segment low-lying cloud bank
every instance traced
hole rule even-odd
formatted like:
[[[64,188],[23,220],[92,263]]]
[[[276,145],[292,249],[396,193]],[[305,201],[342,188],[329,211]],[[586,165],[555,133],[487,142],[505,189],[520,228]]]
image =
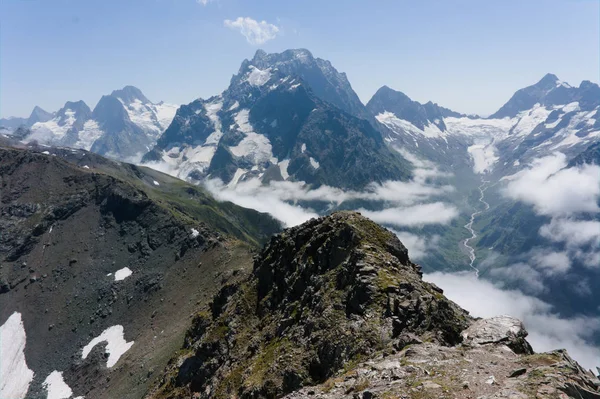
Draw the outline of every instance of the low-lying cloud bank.
[[[204,182],[204,186],[218,199],[230,201],[242,206],[271,214],[289,227],[302,223],[318,215],[313,209],[298,206],[298,202],[320,202],[330,209],[352,200],[359,200],[369,202],[383,203],[383,210],[357,209],[376,222],[388,225],[417,227],[429,224],[446,224],[458,215],[458,211],[453,205],[438,200],[454,190],[454,186],[442,184],[438,180],[450,177],[450,174],[438,170],[434,164],[421,160],[407,152],[401,151],[404,156],[415,165],[411,181],[387,181],[380,184],[373,183],[361,191],[346,190],[324,185],[314,189],[303,182],[281,181],[272,181],[265,185],[260,179],[242,180],[233,185],[228,185],[217,179],[210,179]]]
[[[551,217],[550,222],[540,228],[539,234],[553,243],[563,247],[562,251],[532,258],[538,270],[547,275],[564,273],[571,269],[573,259],[590,268],[600,268],[600,221],[598,220],[600,195],[600,165],[584,165],[567,168],[568,161],[566,156],[560,152],[555,154],[534,160],[527,168],[513,175],[504,178],[508,183],[503,193],[509,198],[532,205],[537,214]],[[540,251],[551,252],[552,250],[539,248]]]
[[[469,311],[473,316],[486,318],[501,315],[510,315],[523,321],[529,333],[528,339],[536,352],[548,351],[561,348],[567,349],[572,357],[585,367],[595,371],[595,367],[600,365],[600,349],[592,343],[593,336],[600,332],[600,317],[595,318],[585,317],[563,318],[553,312],[551,305],[536,298],[525,294],[517,290],[505,290],[488,281],[476,278],[473,273],[447,273],[437,272],[424,275],[424,279],[441,287],[447,297]]]

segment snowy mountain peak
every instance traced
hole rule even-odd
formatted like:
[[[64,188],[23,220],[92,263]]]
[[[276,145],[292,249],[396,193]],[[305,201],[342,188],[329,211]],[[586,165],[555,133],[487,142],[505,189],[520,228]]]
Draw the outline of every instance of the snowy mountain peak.
[[[126,85],[123,89],[118,90],[114,90],[111,94],[111,96],[115,97],[121,100],[124,104],[128,105],[133,103],[137,100],[142,103],[145,104],[151,103],[149,99],[142,93],[140,89],[130,85]]]
[[[39,106],[35,106],[32,111],[27,121],[27,125],[31,127],[34,123],[41,122],[45,122],[53,118],[54,115],[44,110],[40,107]]]
[[[75,121],[79,121],[82,123],[89,119],[92,113],[90,109],[84,101],[80,100],[75,102],[71,101],[67,101],[63,107],[56,113],[57,125],[62,126],[67,125],[72,126]]]
[[[438,136],[446,130],[443,118],[446,116],[461,115],[450,110],[440,107],[436,104],[430,102],[423,104],[413,100],[403,93],[392,89],[387,86],[382,86],[375,94],[367,104],[367,110],[381,122],[387,125],[392,123],[396,129],[398,124],[406,124],[405,129],[420,131],[427,136],[433,135]]]
[[[557,76],[551,73],[547,73],[535,86],[543,88],[546,88],[551,89],[557,86],[557,83],[560,82],[560,81]]]
[[[511,118],[515,117],[521,112],[533,108],[534,104],[549,105],[567,104],[578,100],[579,96],[579,90],[570,86],[567,82],[560,81],[556,75],[548,73],[539,81],[535,84],[524,88],[517,91],[505,105],[500,108],[497,112],[490,116],[491,119]]]
[[[237,76],[247,73],[250,64],[262,71],[269,69],[273,71],[278,70],[281,75],[300,79],[307,84],[316,96],[357,117],[368,120],[372,119],[350,84],[345,74],[336,70],[329,61],[314,57],[309,50],[300,48],[286,50],[280,53],[267,53],[261,50],[257,51],[253,59],[244,61]],[[234,83],[236,76],[231,82]]]

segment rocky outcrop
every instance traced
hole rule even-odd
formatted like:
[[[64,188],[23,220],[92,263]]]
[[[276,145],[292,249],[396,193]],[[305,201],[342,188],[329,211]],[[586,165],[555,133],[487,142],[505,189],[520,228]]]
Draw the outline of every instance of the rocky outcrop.
[[[214,297],[210,307],[196,315],[180,355],[172,359],[159,385],[149,394],[147,398],[323,398],[487,398],[599,398],[600,383],[592,373],[584,370],[563,351],[535,355],[526,340],[527,333],[520,321],[506,315],[478,321],[444,297],[440,288],[422,281],[419,266],[411,262],[406,249],[394,234],[354,212],[339,212],[326,217],[312,220],[275,236],[254,259],[253,273],[245,280],[226,286]]]
[[[528,354],[532,354],[533,350],[528,342],[525,340],[527,333],[521,321],[508,316],[499,316],[488,319],[479,320],[462,332],[463,342],[466,345],[479,346],[489,344],[504,344],[510,348],[516,353]]]
[[[342,212],[313,220],[275,236],[255,259],[253,273],[247,281],[239,285],[226,287],[214,298],[212,306],[208,311],[198,314],[186,339],[185,355],[175,361],[153,397],[186,397],[191,394],[203,398],[256,397],[275,398],[304,386],[322,383],[349,365],[383,352],[392,353],[417,342],[434,342],[442,346],[457,345],[462,339],[460,333],[471,323],[467,313],[444,297],[439,288],[422,281],[420,267],[410,261],[406,249],[394,234],[357,213]]]
[[[517,399],[535,398],[539,399],[572,398],[599,399],[598,389],[600,382],[592,373],[583,369],[562,350],[540,354],[520,355],[508,349],[506,345],[488,343],[476,348],[463,345],[448,347],[427,343],[412,346],[392,355],[381,354],[340,373],[319,386],[305,388],[284,397],[288,399],[301,399],[308,398],[331,399],[354,398],[403,398],[436,399],[440,398]]]

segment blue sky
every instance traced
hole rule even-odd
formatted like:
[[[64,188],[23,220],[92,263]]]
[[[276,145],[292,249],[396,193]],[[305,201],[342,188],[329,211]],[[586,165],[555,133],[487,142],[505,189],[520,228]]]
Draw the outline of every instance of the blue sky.
[[[490,114],[502,105],[517,89],[534,83],[549,71],[573,85],[585,79],[598,82],[600,70],[600,2],[596,0],[505,0],[501,1],[473,0],[406,1],[398,0],[314,0],[292,1],[212,0],[204,4],[194,0],[0,0],[0,116],[27,116],[35,104],[54,112],[66,101],[84,99],[92,109],[101,96],[128,84],[136,85],[153,101],[186,103],[198,97],[208,97],[223,91],[244,58],[250,58],[259,47],[270,53],[300,47],[308,48],[316,56],[330,60],[338,70],[346,72],[354,88],[365,103],[380,86],[385,84],[423,102],[430,100],[461,112]],[[269,40],[261,44],[249,44],[233,22],[226,26],[225,20],[235,21],[239,16],[267,22]]]

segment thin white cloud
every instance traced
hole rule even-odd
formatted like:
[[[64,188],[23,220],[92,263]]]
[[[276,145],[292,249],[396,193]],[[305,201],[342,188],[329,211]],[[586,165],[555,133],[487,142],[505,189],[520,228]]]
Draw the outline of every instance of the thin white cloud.
[[[504,178],[509,181],[504,193],[508,197],[533,205],[536,214],[552,217],[550,222],[540,228],[539,234],[550,241],[564,245],[564,252],[543,255],[539,254],[530,259],[539,270],[545,269],[545,274],[554,274],[563,273],[570,269],[573,260],[577,260],[587,267],[600,267],[600,220],[589,220],[590,215],[599,213],[600,189],[600,165],[585,165],[567,168],[567,157],[560,152],[552,155],[534,160],[528,168],[514,175]]]
[[[225,27],[238,31],[246,38],[247,42],[253,45],[260,45],[275,38],[280,33],[280,29],[278,26],[268,23],[264,20],[259,22],[249,17],[239,17],[234,20],[225,19],[224,24]]]
[[[453,219],[458,216],[458,211],[454,206],[441,202],[435,202],[433,203],[421,204],[400,208],[399,207],[389,208],[379,211],[372,211],[364,209],[359,210],[363,215],[378,223],[388,225],[417,227],[430,224],[447,224]]]
[[[569,254],[565,251],[557,252],[542,248],[540,248],[532,252],[531,261],[536,268],[547,275],[563,274],[570,270],[571,266],[571,260]]]
[[[540,294],[546,290],[541,273],[526,263],[518,263],[504,267],[492,269],[489,273],[492,277],[499,279],[498,284],[504,287],[504,283],[509,283],[514,286],[516,285],[525,291],[532,294]]]
[[[224,201],[230,201],[238,205],[256,210],[260,212],[268,213],[285,224],[288,228],[302,223],[314,217],[318,217],[317,213],[310,209],[306,209],[297,205],[293,205],[280,198],[277,191],[270,191],[268,186],[262,186],[258,179],[254,179],[250,181],[238,183],[235,188],[228,187],[219,180],[209,180],[204,183],[205,187],[218,199]]]
[[[446,223],[458,215],[458,211],[454,206],[441,202],[430,202],[433,198],[442,196],[454,190],[453,186],[437,184],[437,179],[448,177],[449,174],[438,171],[434,164],[419,159],[407,153],[418,168],[414,170],[414,178],[408,182],[388,181],[378,184],[371,184],[362,191],[345,190],[325,185],[313,189],[304,182],[280,181],[272,181],[267,184],[256,178],[240,181],[233,186],[223,184],[222,180],[214,179],[203,182],[207,188],[217,199],[228,200],[237,204],[271,214],[288,226],[294,226],[316,216],[316,211],[299,206],[297,202],[319,202],[319,208],[333,209],[346,201],[359,200],[377,203],[391,208],[381,211],[374,211],[359,209],[364,215],[384,224],[399,226],[420,226],[428,224]]]
[[[540,228],[540,235],[554,242],[563,242],[570,247],[577,247],[585,245],[591,245],[596,247],[600,247],[600,221],[586,220],[585,221],[569,219],[556,218],[552,219],[550,223],[545,225]]]
[[[510,315],[523,321],[529,333],[528,340],[536,351],[548,351],[560,348],[566,348],[572,357],[585,367],[591,369],[600,365],[600,348],[593,344],[593,336],[600,331],[600,318],[578,316],[570,318],[563,318],[553,312],[551,306],[545,302],[516,290],[505,290],[487,281],[475,277],[472,273],[466,274],[454,274],[437,272],[423,276],[425,280],[434,283],[442,288],[447,297],[470,312],[473,316],[486,318],[501,315]]]
[[[209,3],[214,1],[216,0],[196,0],[197,3],[202,5],[205,6]]]
[[[592,165],[586,165],[579,167],[565,168],[567,164],[566,156],[560,153],[534,160],[530,167],[516,174],[506,178],[509,182],[504,193],[509,197],[533,205],[537,213],[542,215],[557,216],[571,215],[575,213],[600,211],[598,204],[600,197],[600,166]]]

